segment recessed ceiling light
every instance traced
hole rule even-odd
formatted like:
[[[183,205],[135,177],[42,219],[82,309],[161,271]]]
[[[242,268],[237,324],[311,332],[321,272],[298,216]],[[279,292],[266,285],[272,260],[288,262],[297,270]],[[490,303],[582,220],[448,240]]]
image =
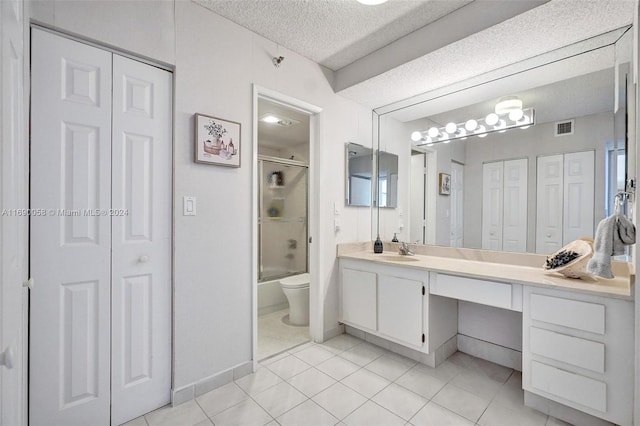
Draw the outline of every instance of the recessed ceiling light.
[[[277,117],[273,115],[266,115],[261,118],[261,119],[263,122],[270,123],[276,123],[281,120]]]
[[[388,0],[356,0],[360,3],[366,5],[378,5],[386,2]]]

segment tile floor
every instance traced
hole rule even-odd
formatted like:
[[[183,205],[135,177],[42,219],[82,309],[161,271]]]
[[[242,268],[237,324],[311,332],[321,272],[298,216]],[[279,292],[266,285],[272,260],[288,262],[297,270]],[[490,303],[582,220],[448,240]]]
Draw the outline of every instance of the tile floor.
[[[286,323],[290,309],[287,308],[282,310],[258,316],[258,350],[257,356],[259,360],[278,354],[288,349],[306,342],[310,341],[309,326],[294,326]]]
[[[420,426],[424,425],[499,426],[547,426],[567,424],[524,406],[520,372],[458,352],[435,369],[425,366],[344,333],[322,344],[308,343],[263,361],[256,372],[176,407],[165,407],[129,422],[126,426],[165,425],[179,426],[206,425],[225,426],[230,425],[307,426],[336,425],[345,426]]]

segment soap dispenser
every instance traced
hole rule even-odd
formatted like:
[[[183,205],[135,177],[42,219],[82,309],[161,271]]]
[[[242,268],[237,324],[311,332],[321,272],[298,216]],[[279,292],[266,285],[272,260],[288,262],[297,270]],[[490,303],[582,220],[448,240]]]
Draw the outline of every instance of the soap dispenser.
[[[399,242],[398,237],[397,239],[397,235],[395,232],[393,238],[391,241],[394,242]]]
[[[383,244],[379,236],[380,235],[378,235],[374,243],[374,253],[383,253]]]

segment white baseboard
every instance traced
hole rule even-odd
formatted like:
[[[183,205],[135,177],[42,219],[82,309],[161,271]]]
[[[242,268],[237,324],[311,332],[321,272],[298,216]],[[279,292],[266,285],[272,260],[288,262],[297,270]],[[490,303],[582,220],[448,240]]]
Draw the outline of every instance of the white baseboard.
[[[522,353],[519,351],[492,343],[464,335],[458,333],[457,338],[457,349],[461,352],[510,368],[520,371],[522,371]]]

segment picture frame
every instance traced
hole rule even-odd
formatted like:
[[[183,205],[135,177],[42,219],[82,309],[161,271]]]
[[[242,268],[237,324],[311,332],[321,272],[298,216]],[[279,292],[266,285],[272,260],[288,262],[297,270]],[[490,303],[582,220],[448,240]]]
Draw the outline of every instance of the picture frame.
[[[229,120],[197,113],[194,115],[195,137],[195,142],[194,146],[195,156],[194,161],[197,163],[239,168],[241,155],[241,123]]]
[[[451,178],[450,174],[443,173],[439,173],[439,194],[442,195],[450,195],[451,193]]]

